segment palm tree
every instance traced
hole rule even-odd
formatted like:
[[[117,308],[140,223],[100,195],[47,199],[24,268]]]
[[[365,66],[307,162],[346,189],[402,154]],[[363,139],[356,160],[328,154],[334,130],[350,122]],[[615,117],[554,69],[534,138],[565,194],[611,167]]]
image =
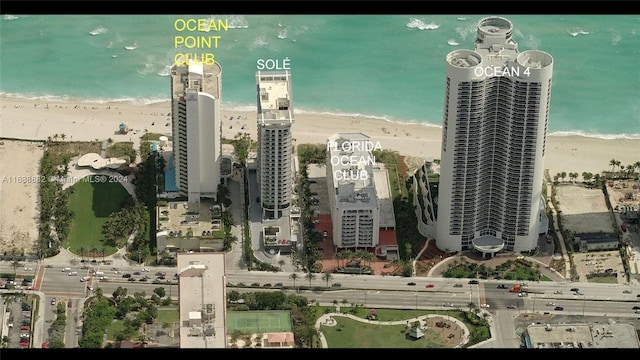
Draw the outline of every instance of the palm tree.
[[[62,133],[60,136],[61,139],[64,140],[65,140],[66,136],[66,134]]]
[[[14,260],[12,264],[14,271],[14,275],[13,273],[14,280],[15,280],[17,272],[17,270],[16,272],[17,267],[21,267],[22,266],[18,260]]]
[[[323,273],[322,277],[325,281],[326,283],[326,287],[329,287],[329,282],[332,278],[332,277],[331,273],[327,272]]]
[[[309,280],[309,286],[311,286],[311,282],[316,278],[315,274],[313,274],[310,270],[305,276],[305,278]]]
[[[612,167],[612,168],[611,172],[613,173],[618,162],[616,159],[611,159],[609,163]]]
[[[280,259],[278,262],[279,267],[280,265],[280,269],[282,272],[282,269],[285,264],[286,263],[284,259]]]
[[[84,253],[86,249],[84,248],[86,247],[80,246],[78,249],[79,253],[80,251],[81,257],[81,262],[84,262]]]
[[[103,263],[105,259],[105,254],[106,250],[104,247],[101,249],[102,257]]]
[[[93,258],[92,262],[95,262],[95,257],[98,250],[97,249],[94,245],[90,250],[92,258]]]
[[[299,276],[295,273],[293,273],[288,277],[293,280],[293,287],[295,288],[296,284],[295,286],[296,278],[297,280]]]

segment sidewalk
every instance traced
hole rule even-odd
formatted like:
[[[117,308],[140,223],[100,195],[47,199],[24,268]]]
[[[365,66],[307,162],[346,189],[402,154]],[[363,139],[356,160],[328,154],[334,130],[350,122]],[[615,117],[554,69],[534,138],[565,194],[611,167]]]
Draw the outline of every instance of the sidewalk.
[[[61,247],[60,253],[52,257],[46,258],[41,261],[42,265],[47,266],[47,265],[64,267],[65,266],[81,264],[81,256],[74,254],[67,249]],[[105,256],[104,261],[111,261],[111,266],[116,268],[133,267],[140,266],[138,263],[125,259],[124,256],[126,252],[125,248],[121,248],[114,255]],[[96,263],[91,262],[93,258],[85,256],[85,265],[102,266],[102,257],[96,258]]]

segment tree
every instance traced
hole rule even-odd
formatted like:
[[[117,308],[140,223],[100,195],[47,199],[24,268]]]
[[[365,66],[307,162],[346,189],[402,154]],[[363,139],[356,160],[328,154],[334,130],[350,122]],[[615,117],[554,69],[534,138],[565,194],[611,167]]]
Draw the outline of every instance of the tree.
[[[80,246],[78,249],[79,253],[80,251],[81,257],[81,261],[84,262],[84,256],[85,250],[86,250],[84,246]]]
[[[98,250],[97,251],[97,247],[93,246],[90,250],[91,254],[92,257],[94,262],[95,262],[95,257]]]
[[[280,259],[279,261],[278,259],[278,264],[280,267],[281,272],[282,270],[282,269],[285,264],[286,263],[284,259]]]
[[[325,281],[326,282],[326,286],[329,287],[329,281],[333,278],[331,274],[332,273],[326,272],[324,273],[323,273],[322,277]]]
[[[14,271],[14,275],[13,273],[14,280],[15,280],[17,272],[17,270],[16,272],[17,267],[21,267],[22,266],[20,262],[18,260],[14,260],[12,263],[12,264]]]
[[[288,277],[293,280],[293,287],[295,288],[296,284],[295,286],[296,278],[297,280],[299,276],[295,273],[293,273]]]
[[[315,274],[314,274],[310,271],[306,273],[305,278],[309,280],[309,286],[311,286],[311,282],[316,278]]]

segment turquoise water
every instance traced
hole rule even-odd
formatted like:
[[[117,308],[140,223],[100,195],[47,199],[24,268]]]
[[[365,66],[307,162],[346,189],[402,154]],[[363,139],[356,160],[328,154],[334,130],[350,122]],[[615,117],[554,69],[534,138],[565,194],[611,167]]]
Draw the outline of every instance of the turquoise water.
[[[208,15],[179,16],[165,15],[4,15],[0,21],[0,93],[17,96],[98,100],[129,99],[141,103],[165,100],[171,95],[167,69],[174,62],[174,55],[186,49],[174,47],[175,36],[220,36],[217,48],[189,51],[197,53],[212,53],[223,69],[222,98],[226,108],[254,109],[256,100],[255,77],[258,59],[289,59],[293,82],[293,104],[296,112],[321,112],[362,115],[396,121],[441,126],[443,110],[445,55],[455,49],[472,49],[475,38],[476,24],[483,15],[224,15],[213,18],[229,20],[229,30],[202,32],[177,31],[174,26],[175,19],[207,19]],[[549,127],[551,134],[574,133],[607,138],[624,137],[640,138],[640,15],[514,15],[506,17],[514,23],[514,38],[520,50],[539,49],[550,53],[555,60]],[[93,35],[89,33],[99,27],[106,31]]]

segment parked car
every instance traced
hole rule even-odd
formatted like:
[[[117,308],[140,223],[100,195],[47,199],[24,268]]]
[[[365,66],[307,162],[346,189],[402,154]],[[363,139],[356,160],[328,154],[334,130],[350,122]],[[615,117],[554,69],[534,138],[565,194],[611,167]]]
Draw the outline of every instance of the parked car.
[[[557,306],[553,309],[557,311],[561,311],[565,309],[561,306]]]
[[[464,286],[461,284],[454,284],[453,287],[458,288],[460,288]]]
[[[503,284],[500,284],[496,287],[499,289],[507,289],[507,285]]]
[[[555,303],[553,302],[548,302],[547,301],[546,306],[555,306]]]
[[[406,284],[409,286],[416,286],[416,283],[414,282],[410,282]]]
[[[51,305],[54,306],[55,306],[57,301],[56,302],[56,298],[53,298],[51,301]]]
[[[508,305],[507,308],[512,309],[516,309],[517,307],[516,305],[510,304],[512,305]]]
[[[571,288],[570,291],[575,292],[579,291],[579,288]]]
[[[473,279],[468,282],[470,284],[477,284],[479,283],[478,280]]]
[[[434,284],[430,283],[428,284],[426,284],[425,287],[428,288],[434,288]]]

